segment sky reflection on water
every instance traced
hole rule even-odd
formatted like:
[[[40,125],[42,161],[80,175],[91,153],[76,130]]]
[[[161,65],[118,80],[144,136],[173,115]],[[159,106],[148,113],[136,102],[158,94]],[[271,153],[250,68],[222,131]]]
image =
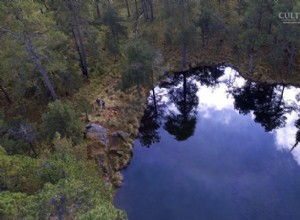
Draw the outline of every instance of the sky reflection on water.
[[[220,77],[217,81],[220,82],[216,87],[205,86],[201,86],[200,82],[193,80],[196,84],[198,88],[197,95],[199,98],[198,112],[202,114],[202,117],[210,118],[212,116],[210,114],[211,110],[215,110],[220,111],[227,109],[234,109],[234,99],[232,95],[228,94],[228,85],[235,87],[240,87],[245,86],[246,80],[240,76],[235,70],[230,67],[226,67],[224,70],[224,75]],[[297,129],[294,124],[299,117],[299,113],[296,111],[292,111],[291,113],[285,114],[286,118],[286,125],[281,128],[277,128],[272,131],[274,134],[274,141],[276,146],[278,150],[290,151],[295,143],[295,136]],[[296,98],[297,94],[300,94],[300,89],[293,87],[289,87],[284,91],[283,98],[284,102],[291,106],[299,106],[299,103]],[[168,89],[164,88],[156,87],[155,92],[163,96],[161,101],[167,103],[168,101]],[[291,153],[296,161],[300,166],[300,148],[295,147]],[[221,120],[221,123],[230,123],[231,119],[230,114],[223,115],[223,120]],[[172,103],[167,107],[173,111],[177,111],[176,106]],[[254,119],[253,113],[251,111],[250,115]],[[235,110],[237,113],[239,112]]]
[[[148,105],[141,123],[139,138],[135,143],[134,156],[128,169],[124,171],[124,186],[119,189],[115,198],[116,206],[126,210],[130,220],[176,220],[192,219],[240,220],[264,219],[280,220],[284,219],[295,220],[300,219],[300,166],[300,145],[294,149],[291,156],[290,150],[295,143],[295,136],[298,131],[294,124],[299,117],[297,112],[298,104],[296,97],[300,90],[291,87],[274,85],[256,84],[243,79],[232,69],[227,67],[220,72],[213,69],[202,69],[200,74],[196,72],[186,76],[178,75],[155,88],[155,100],[152,91],[148,100]]]

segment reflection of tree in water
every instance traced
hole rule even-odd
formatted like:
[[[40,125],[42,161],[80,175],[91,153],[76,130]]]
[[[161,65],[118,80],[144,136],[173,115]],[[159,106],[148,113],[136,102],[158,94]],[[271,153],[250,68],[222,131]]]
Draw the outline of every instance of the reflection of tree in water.
[[[195,79],[201,83],[201,85],[211,86],[215,86],[218,82],[218,78],[222,76],[224,73],[224,67],[222,66],[204,66],[206,67],[198,68],[195,71]]]
[[[147,108],[144,113],[139,130],[139,137],[141,145],[148,147],[155,143],[159,143],[160,139],[158,130],[161,125],[161,121],[165,119],[164,128],[172,135],[174,135],[177,140],[185,140],[192,136],[194,132],[196,123],[196,108],[198,105],[198,98],[196,94],[198,90],[197,85],[192,80],[196,80],[203,85],[210,86],[216,86],[218,78],[224,74],[224,68],[220,66],[207,66],[205,67],[201,67],[193,68],[189,71],[186,72],[176,73],[174,77],[171,81],[167,80],[162,82],[161,86],[169,90],[169,107],[173,102],[178,109],[178,113],[169,110],[166,116],[164,114],[168,106],[159,100],[162,98],[152,90],[152,93]],[[178,85],[182,84],[182,86]]]
[[[299,119],[295,121],[295,127],[298,129],[295,136],[295,144],[292,146],[291,151],[299,144],[300,140],[300,117]]]
[[[235,100],[234,104],[235,108],[242,114],[248,114],[251,110],[255,116],[255,122],[259,123],[264,127],[266,131],[270,131],[276,128],[284,127],[286,122],[286,118],[285,114],[291,110],[287,107],[283,100],[283,95],[285,86],[278,86],[265,84],[261,84],[247,81],[242,88],[234,88],[232,92],[233,96]]]
[[[192,79],[196,80],[203,85],[210,86],[214,86],[218,83],[217,79],[224,74],[224,68],[221,66],[206,66],[202,67],[193,68],[188,72],[181,73],[181,74],[174,78],[175,86],[169,91],[169,95],[171,102],[173,102],[177,108],[180,114],[176,114],[174,111],[170,111],[166,117],[166,121],[164,127],[170,134],[175,136],[176,140],[181,141],[185,140],[194,134],[197,119],[196,116],[197,112],[196,109],[198,105],[199,100],[196,94],[198,90],[197,86]],[[182,87],[175,87],[178,85],[182,82]],[[188,81],[186,76],[189,76],[190,80]]]
[[[214,87],[219,84],[218,80],[224,73],[224,67],[220,66],[213,67],[207,67],[195,68],[188,71],[175,74],[174,78],[169,77],[161,84],[161,88],[168,89],[168,103],[163,103],[161,100],[162,97],[152,91],[152,94],[149,100],[148,106],[142,119],[139,131],[139,138],[142,145],[149,147],[151,144],[160,142],[160,138],[158,130],[163,122],[164,128],[170,134],[174,136],[176,140],[181,141],[186,140],[194,134],[197,119],[196,114],[199,100],[196,94],[198,90],[195,80],[204,86]],[[247,81],[241,88],[235,87],[231,84],[229,79],[228,90],[234,97],[234,106],[240,113],[245,115],[251,112],[253,112],[255,122],[260,123],[266,131],[271,131],[274,129],[285,126],[286,122],[286,114],[297,108],[291,104],[284,103],[283,96],[286,86],[264,84]],[[296,138],[295,143],[291,150],[295,148],[300,141],[300,118],[294,123],[298,130],[296,134]],[[173,103],[177,109],[172,111],[171,108]]]
[[[161,123],[161,118],[163,114],[163,111],[165,107],[159,100],[161,97],[156,94],[155,93],[154,89],[153,88],[147,107],[141,120],[138,137],[142,146],[150,147],[153,143],[158,143],[160,140],[159,132],[157,131],[160,127]]]
[[[198,105],[198,98],[196,94],[198,90],[197,86],[192,80],[188,81],[187,78],[186,73],[183,73],[181,80],[183,82],[182,86],[177,87],[175,86],[169,90],[169,97],[171,102],[175,104],[180,114],[178,114],[171,110],[169,112],[165,119],[164,129],[170,133],[170,134],[175,136],[176,140],[181,141],[185,140],[192,136],[194,132],[196,123],[196,115],[197,113],[196,108]]]

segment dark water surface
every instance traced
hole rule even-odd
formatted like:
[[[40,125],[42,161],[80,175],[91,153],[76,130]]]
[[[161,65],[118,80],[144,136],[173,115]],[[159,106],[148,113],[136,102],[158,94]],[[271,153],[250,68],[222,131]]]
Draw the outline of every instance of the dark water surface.
[[[135,142],[134,154],[130,166],[123,172],[124,178],[124,184],[118,191],[115,198],[115,205],[126,211],[130,220],[220,220],[224,219],[235,220],[261,219],[266,220],[300,220],[300,145],[290,153],[290,149],[300,141],[300,121],[298,115],[298,103],[297,99],[299,90],[289,86],[260,84],[244,80],[232,68],[218,67],[205,67],[183,74],[178,74],[162,83],[151,94],[148,100],[148,107],[142,120],[139,137]]]

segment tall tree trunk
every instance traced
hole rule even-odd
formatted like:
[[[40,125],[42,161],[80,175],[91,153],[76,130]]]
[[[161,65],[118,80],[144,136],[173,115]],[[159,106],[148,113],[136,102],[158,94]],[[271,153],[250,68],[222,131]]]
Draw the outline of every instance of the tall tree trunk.
[[[290,74],[292,70],[292,66],[296,50],[295,44],[294,46],[293,44],[289,50],[288,49],[289,55],[288,59],[287,74]]]
[[[71,12],[72,12],[73,22],[73,26],[74,34],[73,32],[76,42],[78,39],[79,44],[76,46],[80,49],[78,51],[81,61],[81,67],[82,73],[86,79],[87,77],[88,79],[88,68],[87,66],[86,55],[83,40],[80,29],[76,12],[74,8],[74,2],[72,1],[68,1],[68,6]]]
[[[144,19],[146,22],[148,19],[147,6],[146,8],[145,0],[141,0],[142,7],[143,11]]]
[[[153,5],[153,0],[148,0],[149,5],[150,9],[150,20],[153,21],[154,19]]]
[[[136,18],[138,19],[139,16],[138,11],[138,4],[137,0],[135,0],[135,10]]]
[[[146,0],[142,0],[144,4],[145,10],[145,12],[147,20],[149,20],[148,9],[147,5]]]
[[[83,70],[82,71],[83,67],[82,59],[83,61],[81,51],[79,46],[76,34],[74,28],[72,28],[72,31],[73,35],[76,48],[77,51],[79,56],[80,66],[82,72]]]
[[[99,5],[99,0],[95,0],[95,4],[97,12],[97,15],[99,19],[101,16]]]
[[[127,9],[127,14],[129,18],[131,16],[129,7],[128,0],[125,0],[126,7]]]
[[[46,3],[46,0],[43,0],[43,3],[47,11],[49,9]]]
[[[75,25],[75,29],[77,33],[80,49],[81,53],[81,57],[82,61],[81,60],[82,66],[82,73],[87,79],[88,77],[88,69],[87,65],[86,56],[83,40],[80,30],[76,15],[74,17]]]
[[[158,116],[157,103],[155,91],[154,87],[152,87],[153,99],[155,113],[156,117]]]
[[[25,35],[25,39],[26,51],[28,54],[35,67],[39,70],[40,74],[42,75],[43,81],[45,85],[49,91],[51,96],[53,100],[56,100],[57,98],[56,94],[49,79],[47,72],[41,62],[37,54],[36,54],[34,46],[32,44],[31,40],[29,36]]]
[[[9,104],[12,104],[12,102],[8,94],[2,85],[0,83],[0,89],[3,93],[6,99]]]

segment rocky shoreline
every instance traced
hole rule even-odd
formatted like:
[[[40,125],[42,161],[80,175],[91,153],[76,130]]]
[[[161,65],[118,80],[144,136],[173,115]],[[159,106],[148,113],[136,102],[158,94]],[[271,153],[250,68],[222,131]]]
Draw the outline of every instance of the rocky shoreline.
[[[88,150],[90,158],[95,160],[108,183],[116,187],[121,187],[123,179],[120,171],[126,168],[129,164],[132,157],[133,145],[134,141],[138,135],[138,131],[141,119],[146,108],[148,95],[151,88],[144,88],[142,92],[142,97],[138,97],[135,87],[124,92],[115,88],[116,86],[107,85],[100,91],[105,91],[98,95],[103,98],[106,104],[105,108],[99,110],[94,100],[94,111],[89,115],[90,121],[86,128],[86,133],[88,145]],[[182,68],[180,60],[180,52],[173,48],[160,46],[162,52],[159,52],[160,59],[165,61],[161,64],[157,65],[154,71],[157,72],[156,82],[164,80],[165,74],[170,75],[175,72],[185,71],[199,66],[212,65],[218,65],[222,64],[233,68],[238,71],[240,75],[249,80],[269,83],[292,84],[296,86],[300,85],[300,80],[298,76],[287,77],[286,75],[276,75],[268,68],[258,61],[252,74],[247,73],[247,63],[245,58],[233,54],[232,50],[224,46],[218,53],[213,49],[206,48],[205,50],[197,51],[192,51],[188,54],[186,67]],[[120,79],[117,75],[116,79],[117,83]],[[96,100],[97,96],[92,99]]]
[[[88,151],[90,159],[94,159],[107,183],[116,187],[121,187],[123,178],[120,171],[128,166],[132,157],[133,143],[138,134],[139,122],[146,107],[146,98],[136,98],[132,95],[127,95],[120,91],[116,91],[120,94],[117,99],[115,95],[112,99],[105,98],[107,105],[105,109],[97,110],[96,109],[89,115],[90,121],[86,126],[84,133],[88,144]]]

